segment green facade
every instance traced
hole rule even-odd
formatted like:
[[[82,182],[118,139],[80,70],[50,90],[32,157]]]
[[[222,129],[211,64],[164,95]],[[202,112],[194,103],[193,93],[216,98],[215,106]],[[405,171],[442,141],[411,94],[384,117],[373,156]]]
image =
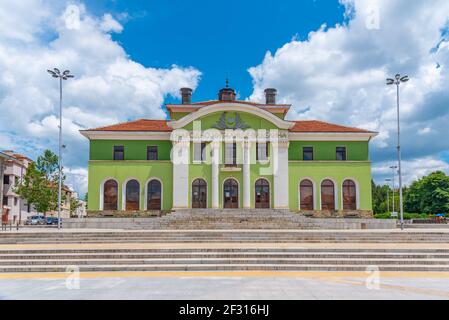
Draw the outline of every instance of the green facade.
[[[173,206],[173,191],[177,186],[177,181],[173,181],[173,166],[170,156],[172,149],[172,143],[168,138],[157,140],[108,139],[104,138],[96,139],[90,138],[90,144],[88,194],[88,210],[97,210],[101,208],[101,186],[107,179],[115,179],[118,183],[118,209],[123,210],[125,182],[131,179],[136,179],[140,185],[140,211],[145,209],[145,185],[152,179],[158,179],[162,184],[162,210],[171,210]],[[291,211],[299,211],[299,185],[300,181],[307,178],[314,183],[314,206],[315,210],[320,210],[320,184],[325,178],[334,181],[337,192],[338,209],[342,209],[342,183],[347,179],[354,181],[357,186],[357,210],[371,210],[371,163],[369,159],[369,143],[368,138],[364,141],[314,141],[308,138],[307,141],[290,141],[288,148],[288,181],[285,181],[285,188],[288,188],[288,206]],[[257,179],[264,178],[270,183],[270,207],[274,206],[274,193],[284,190],[273,190],[274,178],[272,165],[273,148],[270,143],[269,163],[261,163],[256,161],[256,146],[252,143],[250,151],[252,161],[250,168],[250,198],[251,208],[255,208],[255,191],[254,186]],[[188,172],[189,185],[197,178],[204,179],[207,183],[207,206],[211,208],[212,198],[212,167],[210,163],[193,163],[193,144],[190,143],[190,162]],[[232,177],[239,182],[239,207],[243,209],[243,181],[242,164],[237,164],[234,171],[223,170],[224,164],[220,164],[220,169],[218,177],[219,193],[219,205],[223,208],[223,184],[226,179]],[[251,129],[277,129],[276,125],[267,119],[243,112],[238,112],[240,119]],[[200,118],[202,130],[213,128],[224,112],[213,112]],[[158,161],[147,161],[147,146],[158,146]],[[125,160],[113,161],[113,152],[114,146],[124,146]],[[347,160],[343,161],[336,161],[336,147],[346,147]],[[310,161],[303,161],[303,147],[313,147],[314,159]],[[224,163],[224,143],[220,144],[220,163]],[[188,115],[187,113],[173,115],[173,120],[178,120]],[[243,151],[241,145],[237,145],[237,153],[240,160]],[[191,130],[195,127],[192,122],[183,127],[187,130]],[[207,144],[206,154],[210,154],[211,144]],[[189,204],[192,200],[191,187],[188,194]],[[229,111],[231,115],[236,116],[237,112]]]

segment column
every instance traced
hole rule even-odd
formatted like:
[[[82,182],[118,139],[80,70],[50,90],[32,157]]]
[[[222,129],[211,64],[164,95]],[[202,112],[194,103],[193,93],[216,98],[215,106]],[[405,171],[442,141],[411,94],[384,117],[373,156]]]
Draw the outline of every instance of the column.
[[[190,146],[190,141],[181,141],[179,142],[174,142],[173,161],[173,209],[185,209],[190,207],[188,200],[189,188],[189,178]]]
[[[212,151],[212,208],[217,209],[219,208],[219,162],[220,146],[220,142],[213,142],[211,143]]]
[[[0,198],[0,217],[3,213],[3,197],[4,193],[3,191],[4,185],[3,187],[4,171],[4,161],[1,157],[0,159]]]
[[[250,203],[251,195],[250,171],[250,149],[251,145],[250,142],[243,142],[243,206],[246,210],[247,209],[251,208],[251,201]]]
[[[274,185],[273,189],[274,199],[274,209],[289,209],[289,185],[288,162],[288,149],[289,144],[288,142],[288,137],[287,140],[279,140],[273,143],[273,149]]]

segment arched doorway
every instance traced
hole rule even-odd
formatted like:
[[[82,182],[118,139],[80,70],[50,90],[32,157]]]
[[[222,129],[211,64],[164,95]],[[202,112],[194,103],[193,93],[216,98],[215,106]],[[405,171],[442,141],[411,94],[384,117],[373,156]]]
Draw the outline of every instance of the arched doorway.
[[[203,179],[197,179],[192,182],[192,208],[207,208],[207,184],[205,180]]]
[[[356,198],[356,184],[351,180],[345,180],[342,186],[343,190],[343,210],[355,210],[357,209]]]
[[[118,185],[116,181],[111,179],[105,182],[103,188],[103,210],[118,210]]]
[[[231,209],[238,208],[239,206],[239,197],[238,182],[234,179],[230,178],[232,179],[228,179],[224,182],[223,195],[223,207],[226,209]]]
[[[331,180],[327,179],[321,182],[321,210],[328,210],[332,211],[335,210],[335,197],[334,184]]]
[[[306,179],[307,180],[302,180],[300,184],[300,210],[305,210],[310,211],[314,210],[314,197],[313,184],[310,180]]]
[[[161,210],[162,198],[162,186],[160,181],[155,179],[148,181],[147,192],[147,210]]]
[[[138,181],[136,180],[131,180],[127,182],[126,187],[126,197],[125,210],[128,211],[138,211],[140,208],[139,204],[140,200],[140,186]]]
[[[269,182],[265,179],[258,179],[255,183],[255,208],[270,208],[270,191]]]

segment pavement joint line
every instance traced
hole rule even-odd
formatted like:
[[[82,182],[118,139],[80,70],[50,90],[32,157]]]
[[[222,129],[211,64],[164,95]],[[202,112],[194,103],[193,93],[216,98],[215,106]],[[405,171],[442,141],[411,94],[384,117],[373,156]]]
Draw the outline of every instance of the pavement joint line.
[[[434,289],[420,288],[409,286],[396,285],[379,283],[379,290],[384,290],[389,289],[396,290],[409,293],[411,292],[421,294],[444,297],[445,298],[449,298],[449,291],[445,291],[439,290]],[[339,278],[330,277],[326,278],[319,278],[322,280],[335,283],[353,285],[362,286],[366,286],[364,282],[362,282]]]
[[[338,272],[328,271],[237,271],[115,271],[107,272],[80,272],[80,278],[88,279],[103,278],[176,278],[180,277],[189,278],[195,278],[214,277],[223,278],[246,277],[250,278],[261,277],[294,278],[336,279],[339,281],[344,281],[338,278],[349,277],[366,279],[367,275],[366,272],[342,271]],[[64,279],[74,273],[56,272],[41,272],[39,273],[0,273],[0,280],[25,279]],[[449,272],[389,272],[380,272],[380,278],[391,278],[438,279],[449,279]]]

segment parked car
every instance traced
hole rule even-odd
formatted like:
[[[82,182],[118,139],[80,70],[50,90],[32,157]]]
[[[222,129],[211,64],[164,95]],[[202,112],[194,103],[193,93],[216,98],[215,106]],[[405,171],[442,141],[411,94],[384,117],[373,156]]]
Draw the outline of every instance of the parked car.
[[[34,216],[32,216],[28,217],[25,223],[27,225],[42,225],[46,224],[46,220],[44,216],[36,215]]]
[[[49,225],[57,225],[58,223],[58,218],[56,217],[47,217],[46,220],[46,224]]]

